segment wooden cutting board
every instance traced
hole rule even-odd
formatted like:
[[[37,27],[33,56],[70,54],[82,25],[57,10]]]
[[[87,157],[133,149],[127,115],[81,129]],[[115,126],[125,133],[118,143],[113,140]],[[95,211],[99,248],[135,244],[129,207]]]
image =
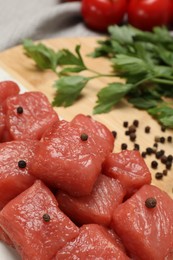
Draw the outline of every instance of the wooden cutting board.
[[[137,129],[137,137],[136,141],[140,146],[140,152],[144,151],[148,147],[153,147],[155,136],[162,136],[166,137],[170,135],[173,136],[173,130],[167,130],[163,133],[159,124],[149,116],[146,112],[137,110],[125,103],[121,102],[117,107],[108,114],[94,115],[93,117],[106,125],[111,130],[115,130],[118,134],[115,143],[115,147],[114,151],[117,152],[121,151],[121,143],[127,143],[129,149],[134,149],[134,142],[129,141],[129,137],[124,134],[126,130],[123,126],[123,121],[128,121],[130,126],[135,119],[139,119],[139,126]],[[18,46],[0,53],[0,66],[4,69],[29,90],[34,90],[41,91],[46,94],[50,101],[51,102],[55,93],[55,89],[52,86],[57,77],[52,71],[39,71],[32,60],[25,56],[22,46]],[[111,69],[110,64],[106,59],[102,58],[94,59],[86,56],[96,47],[98,38],[84,37],[86,38],[64,38],[44,40],[42,42],[48,46],[56,50],[63,48],[67,48],[72,51],[77,44],[81,44],[81,51],[87,65],[94,70],[104,73],[110,73]],[[67,120],[71,120],[76,114],[81,113],[92,115],[92,109],[96,101],[96,94],[98,90],[105,86],[108,82],[121,81],[119,78],[101,78],[90,81],[84,90],[81,97],[73,106],[66,108],[56,108],[56,110],[60,116]],[[161,180],[155,179],[155,173],[166,168],[160,161],[159,166],[157,170],[153,170],[151,167],[151,161],[155,159],[155,155],[148,155],[145,160],[152,173],[152,183],[164,190],[173,198],[173,168],[169,170],[167,175]],[[166,155],[173,154],[173,144],[167,142],[164,144],[159,144],[159,150],[164,148]],[[146,126],[150,126],[151,130],[150,134],[146,134],[144,130]]]

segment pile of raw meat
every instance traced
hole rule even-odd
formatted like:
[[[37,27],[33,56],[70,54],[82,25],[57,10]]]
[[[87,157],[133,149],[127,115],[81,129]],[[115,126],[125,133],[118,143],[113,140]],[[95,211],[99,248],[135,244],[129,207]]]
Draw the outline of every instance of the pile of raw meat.
[[[27,92],[22,95],[16,83],[10,81],[0,82],[0,216],[0,240],[16,249],[23,260],[57,260],[61,259],[84,260],[112,260],[124,260],[128,259],[141,260],[173,260],[173,201],[167,194],[151,184],[151,175],[145,162],[138,150],[123,150],[118,153],[113,153],[115,139],[112,132],[104,125],[88,116],[81,114],[76,115],[71,121],[61,120],[48,101],[47,97],[39,92]]]

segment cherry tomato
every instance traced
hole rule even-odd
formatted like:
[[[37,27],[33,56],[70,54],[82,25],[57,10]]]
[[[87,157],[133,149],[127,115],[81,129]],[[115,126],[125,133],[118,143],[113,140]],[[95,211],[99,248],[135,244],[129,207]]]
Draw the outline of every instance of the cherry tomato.
[[[138,28],[142,30],[146,30],[151,31],[154,26],[161,26],[163,25],[168,26],[170,22],[171,16],[170,9],[172,0],[131,0],[129,1],[128,10],[128,20],[131,25]]]
[[[78,2],[83,0],[62,0],[62,2]]]
[[[92,29],[100,31],[107,31],[107,27],[110,25],[117,24],[121,23],[125,14],[127,10],[127,0],[82,0],[82,14],[85,24]]]
[[[171,10],[170,8],[171,14],[171,24],[173,28],[173,0],[172,0],[171,5]]]

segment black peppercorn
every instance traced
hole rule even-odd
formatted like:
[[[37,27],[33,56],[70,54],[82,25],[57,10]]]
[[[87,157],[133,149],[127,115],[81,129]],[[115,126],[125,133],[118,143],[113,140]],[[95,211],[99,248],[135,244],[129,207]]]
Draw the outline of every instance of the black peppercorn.
[[[167,157],[167,161],[171,161],[172,163],[173,159],[173,156],[172,155],[168,155]]]
[[[166,176],[167,176],[167,170],[165,168],[163,171],[163,175]]]
[[[22,114],[23,112],[23,107],[19,106],[18,108],[17,106],[17,112],[18,114]]]
[[[130,125],[132,126],[128,126],[130,127],[128,128],[130,132],[131,133],[135,133],[136,131],[136,127],[134,125]]]
[[[172,136],[168,136],[167,139],[167,141],[171,143],[172,141]]]
[[[144,159],[145,158],[147,154],[146,152],[142,152],[141,155]]]
[[[43,216],[43,220],[46,222],[49,222],[50,221],[50,217],[49,214],[45,213]]]
[[[117,132],[116,131],[112,131],[112,134],[115,139],[117,136]]]
[[[157,204],[157,200],[154,198],[152,197],[147,199],[146,198],[145,205],[147,208],[155,208]]]
[[[126,132],[125,130],[125,135],[130,135],[130,131],[128,129]]]
[[[160,143],[165,143],[165,137],[160,137]]]
[[[80,137],[82,141],[87,141],[88,139],[88,135],[84,133],[83,134],[82,133]]]
[[[130,132],[130,139],[131,141],[135,141],[136,139],[136,135],[133,131],[131,134]]]
[[[154,170],[155,169],[158,167],[158,162],[154,160],[154,161],[151,162],[151,166]]]
[[[159,172],[158,172],[155,174],[155,178],[158,179],[158,180],[163,178],[163,173]]]
[[[160,137],[159,136],[155,136],[155,142],[160,142]]]
[[[136,144],[135,142],[134,146],[134,150],[138,150],[139,152],[140,148],[139,144]]]
[[[146,153],[149,155],[151,155],[153,153],[153,149],[151,147],[147,147],[146,149]]]
[[[145,129],[145,133],[150,133],[150,128],[151,130],[150,126],[146,126]]]
[[[166,164],[166,169],[169,169],[167,170],[171,169],[172,165],[172,162],[170,161],[168,161],[164,164]]]
[[[164,151],[162,150],[158,151],[156,153],[156,158],[159,159],[164,155]]]
[[[161,131],[164,132],[166,131],[166,127],[165,126],[161,126]]]
[[[124,150],[128,149],[127,148],[127,144],[126,143],[122,143],[121,145],[121,149]]]
[[[139,126],[139,122],[136,118],[133,122],[133,124],[136,128],[137,127]]]
[[[26,168],[26,162],[24,160],[20,160],[18,163],[18,167],[21,168]]]
[[[161,162],[164,164],[166,164],[167,160],[167,158],[164,154],[161,158]]]
[[[129,122],[125,121],[124,120],[123,125],[125,128],[128,127],[128,123]]]
[[[154,143],[153,146],[153,147],[157,148],[158,147],[158,143]]]

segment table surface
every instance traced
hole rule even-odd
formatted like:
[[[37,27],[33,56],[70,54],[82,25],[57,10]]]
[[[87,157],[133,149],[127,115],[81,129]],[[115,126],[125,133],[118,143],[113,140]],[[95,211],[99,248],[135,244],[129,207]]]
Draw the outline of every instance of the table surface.
[[[137,129],[137,138],[135,142],[140,145],[140,152],[144,151],[148,147],[153,146],[155,136],[162,136],[166,137],[173,134],[172,130],[161,131],[161,126],[144,111],[137,110],[125,102],[121,102],[110,112],[106,114],[93,115],[95,119],[105,124],[111,131],[114,130],[118,133],[116,139],[114,152],[118,152],[121,151],[121,143],[128,143],[128,149],[134,149],[134,142],[129,141],[129,137],[125,135],[125,129],[123,126],[123,121],[128,121],[131,125],[134,119],[139,119],[139,126]],[[24,50],[22,46],[18,46],[0,53],[0,66],[10,74],[26,88],[31,91],[40,91],[44,93],[51,102],[55,94],[55,88],[53,88],[53,84],[57,77],[51,70],[41,71],[35,66],[35,63],[24,54]],[[86,55],[91,53],[97,45],[97,40],[100,38],[90,37],[84,37],[82,38],[63,38],[42,40],[42,43],[56,50],[64,48],[68,48],[72,52],[77,44],[81,44],[81,52],[87,65],[94,70],[105,73],[110,73],[111,69],[110,62],[103,58],[94,59]],[[100,78],[99,79],[95,79],[89,82],[83,91],[81,97],[73,106],[66,108],[60,107],[55,109],[61,117],[69,121],[78,113],[83,113],[88,115],[92,115],[92,109],[94,107],[96,100],[96,93],[109,82],[122,81],[120,78]],[[164,190],[173,198],[173,169],[169,170],[167,175],[161,180],[155,179],[155,173],[164,169],[165,165],[159,162],[159,167],[155,170],[151,168],[151,161],[155,159],[155,155],[148,155],[145,160],[152,174],[152,183]],[[172,143],[167,142],[164,144],[159,144],[159,149],[163,149],[166,151],[166,155],[173,154]],[[151,132],[147,135],[144,130],[146,126],[151,126]],[[83,72],[82,75],[88,75],[87,72]]]

